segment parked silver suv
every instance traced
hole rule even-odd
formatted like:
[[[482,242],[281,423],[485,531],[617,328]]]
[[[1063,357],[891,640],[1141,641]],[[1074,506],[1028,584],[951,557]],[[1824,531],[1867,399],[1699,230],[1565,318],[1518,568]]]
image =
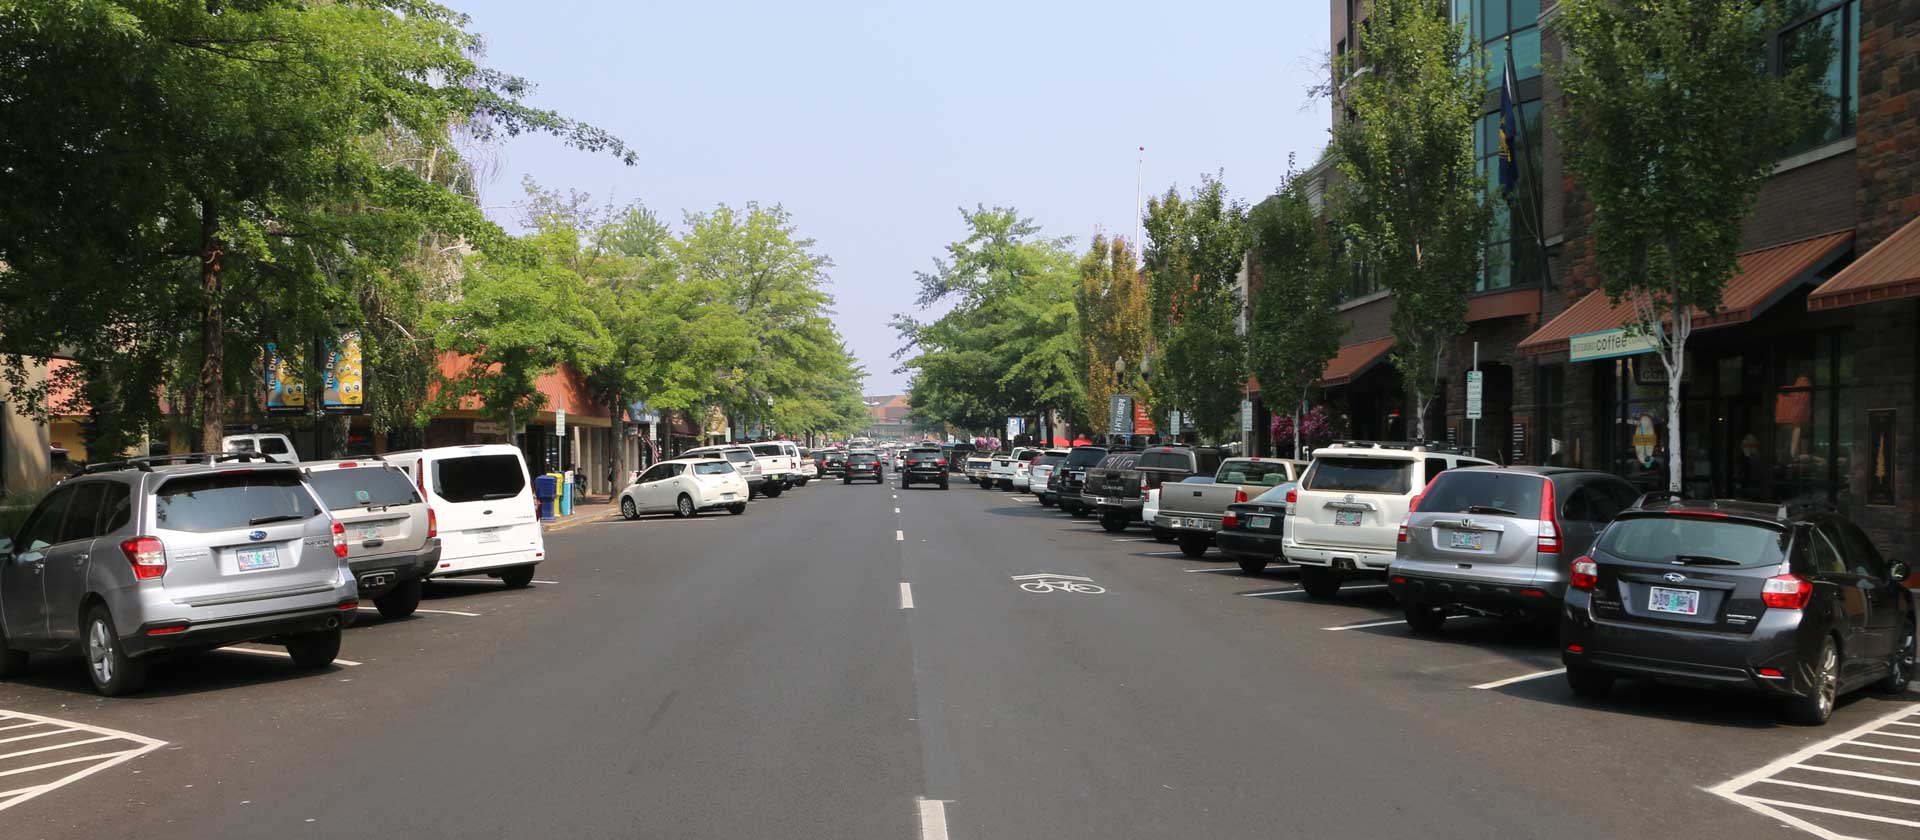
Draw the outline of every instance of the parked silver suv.
[[[390,620],[410,616],[418,607],[422,593],[422,583],[435,569],[442,555],[436,515],[412,485],[404,471],[377,458],[351,459],[303,463],[306,480],[337,520],[345,527],[349,564],[357,580],[360,598],[372,600],[382,615]]]
[[[24,670],[28,652],[83,651],[97,692],[113,697],[139,690],[154,656],[173,650],[201,650],[249,641],[283,643],[298,668],[325,668],[338,654],[341,628],[358,606],[356,583],[348,567],[345,533],[302,479],[298,467],[269,462],[253,453],[145,458],[100,465],[55,487],[31,512],[18,533],[0,537],[0,677]]]

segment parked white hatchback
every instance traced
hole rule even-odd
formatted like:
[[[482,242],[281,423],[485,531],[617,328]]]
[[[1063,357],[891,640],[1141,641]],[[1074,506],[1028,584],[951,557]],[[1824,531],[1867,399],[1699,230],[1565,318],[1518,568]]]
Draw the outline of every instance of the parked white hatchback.
[[[525,587],[533,581],[535,566],[544,559],[544,542],[532,486],[520,449],[506,444],[478,444],[396,452],[384,455],[386,461],[405,470],[427,500],[437,520],[443,551],[432,577],[450,577],[483,574],[500,579],[510,587]]]
[[[691,517],[704,510],[723,508],[735,515],[745,513],[749,491],[746,479],[726,459],[683,459],[655,463],[621,494],[620,509],[623,518],[633,520],[644,514],[670,512],[679,517]]]

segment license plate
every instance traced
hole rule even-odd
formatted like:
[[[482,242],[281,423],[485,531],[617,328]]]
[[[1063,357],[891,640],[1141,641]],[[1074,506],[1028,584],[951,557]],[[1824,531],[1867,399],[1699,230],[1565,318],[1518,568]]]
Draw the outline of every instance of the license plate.
[[[1193,529],[1197,529],[1210,530],[1208,520],[1193,518],[1187,518],[1183,520],[1186,528]]]
[[[1272,519],[1270,516],[1252,516],[1248,518],[1248,527],[1251,529],[1267,529],[1271,527]]]
[[[1476,532],[1468,532],[1457,531],[1451,532],[1450,541],[1451,547],[1457,549],[1479,550],[1483,549],[1483,542],[1484,534]]]
[[[1676,589],[1656,586],[1651,588],[1649,600],[1649,610],[1657,612],[1673,613],[1692,616],[1698,614],[1700,592],[1695,590]]]
[[[366,524],[358,526],[358,537],[363,540],[372,539],[378,539],[382,537],[381,528],[379,524]]]
[[[736,498],[736,494],[731,492],[722,493],[722,499],[728,501],[734,500]]]
[[[475,533],[477,543],[496,543],[500,541],[501,537],[498,529],[492,528],[478,530]]]
[[[1355,510],[1335,510],[1335,524],[1339,526],[1357,526],[1361,525],[1361,518],[1362,512]]]
[[[1086,473],[1077,471],[1075,472],[1069,473],[1068,477],[1072,480],[1079,481],[1083,481]]]
[[[239,549],[236,552],[237,567],[239,571],[255,571],[279,568],[280,562],[276,547],[263,547],[261,548]]]

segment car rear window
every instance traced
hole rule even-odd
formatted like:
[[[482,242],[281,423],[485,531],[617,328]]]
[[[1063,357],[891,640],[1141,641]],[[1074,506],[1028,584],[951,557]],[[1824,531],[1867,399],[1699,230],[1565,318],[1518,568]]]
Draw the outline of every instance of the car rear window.
[[[1782,563],[1788,540],[1787,531],[1758,523],[1686,516],[1636,516],[1616,520],[1606,528],[1596,546],[1596,550],[1620,559],[1639,562],[1754,568]],[[1732,561],[1712,564],[1711,560]]]
[[[1544,480],[1538,475],[1484,471],[1448,471],[1438,476],[1431,487],[1421,499],[1418,510],[1423,513],[1480,513],[1515,517],[1531,520],[1538,519]]]
[[[753,445],[752,450],[755,455],[762,456],[781,456],[786,454],[783,448],[777,444]]]
[[[878,461],[878,456],[871,454],[856,454],[849,457],[849,462],[856,464],[870,464]]]
[[[933,449],[917,449],[908,451],[907,457],[918,459],[928,459],[926,458],[938,459],[942,457],[942,451]]]
[[[1042,454],[1033,462],[1033,466],[1048,466],[1060,464],[1066,459],[1066,455],[1055,453],[1049,454]]]
[[[433,488],[436,495],[450,502],[468,502],[511,498],[520,494],[525,487],[525,479],[518,457],[507,454],[475,455],[442,459],[433,462]]]
[[[1137,461],[1138,467],[1146,469],[1172,469],[1189,470],[1193,467],[1190,453],[1183,451],[1166,452],[1150,451],[1141,454]]]
[[[731,474],[736,472],[729,461],[707,461],[694,465],[694,472],[699,475],[708,475]]]
[[[1286,463],[1276,461],[1250,461],[1230,460],[1223,463],[1214,477],[1218,483],[1249,485],[1277,486],[1289,480]]]
[[[1387,493],[1404,493],[1410,490],[1413,462],[1408,460],[1330,456],[1316,459],[1302,485],[1307,489],[1318,491]]]
[[[331,511],[362,507],[405,505],[417,503],[419,498],[413,486],[402,472],[382,467],[315,470],[308,475],[308,482]]]
[[[269,471],[233,471],[175,478],[162,485],[156,493],[156,519],[159,527],[170,530],[202,532],[243,528],[281,520],[306,519],[321,514],[296,471],[289,469]]]
[[[724,453],[726,459],[735,463],[744,463],[754,461],[754,455],[751,451],[744,450],[729,450]]]
[[[1097,448],[1078,448],[1071,451],[1063,462],[1063,466],[1071,468],[1078,467],[1089,467],[1097,464],[1106,456],[1106,450]]]

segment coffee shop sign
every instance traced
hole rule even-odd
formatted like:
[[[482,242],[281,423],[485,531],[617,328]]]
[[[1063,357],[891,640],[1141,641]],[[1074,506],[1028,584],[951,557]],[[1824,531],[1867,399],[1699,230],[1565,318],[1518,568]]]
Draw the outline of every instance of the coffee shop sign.
[[[1656,338],[1651,334],[1634,327],[1622,327],[1609,330],[1588,333],[1572,336],[1569,340],[1569,361],[1576,362],[1622,357],[1654,352],[1657,348]]]

